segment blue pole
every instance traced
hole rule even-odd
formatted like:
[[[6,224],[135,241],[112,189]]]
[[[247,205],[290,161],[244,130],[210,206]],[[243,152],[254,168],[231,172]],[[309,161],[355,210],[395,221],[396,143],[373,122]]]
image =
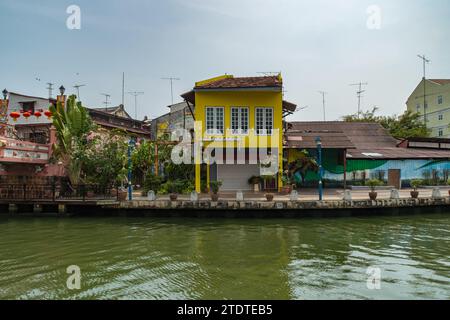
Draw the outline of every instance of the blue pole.
[[[128,147],[128,197],[129,201],[132,201],[132,184],[131,180],[132,178],[132,174],[131,165],[132,167],[131,155],[132,147],[134,143],[133,139],[130,139]]]
[[[323,183],[322,181],[323,177],[322,158],[322,145],[320,137],[318,137],[316,138],[317,148],[318,157],[319,175],[319,183],[318,181],[319,187],[318,185],[319,191],[319,201],[322,201],[323,199]]]

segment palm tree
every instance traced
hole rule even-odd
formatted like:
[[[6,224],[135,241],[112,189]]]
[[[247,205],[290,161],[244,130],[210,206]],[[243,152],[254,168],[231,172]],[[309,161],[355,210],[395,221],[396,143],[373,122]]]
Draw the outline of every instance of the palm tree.
[[[81,102],[76,102],[76,95],[69,96],[64,106],[61,102],[57,102],[56,107],[52,106],[50,108],[53,118],[53,124],[56,129],[57,142],[53,147],[55,156],[59,158],[65,166],[71,185],[74,186],[79,184],[81,180],[81,172],[88,143],[88,136],[95,127],[86,109],[82,106]]]
[[[301,177],[303,186],[304,185],[307,173],[311,171],[312,172],[318,172],[319,167],[315,159],[308,154],[310,153],[306,150],[302,150],[299,154],[296,160],[288,164],[288,177],[293,177],[298,172]]]

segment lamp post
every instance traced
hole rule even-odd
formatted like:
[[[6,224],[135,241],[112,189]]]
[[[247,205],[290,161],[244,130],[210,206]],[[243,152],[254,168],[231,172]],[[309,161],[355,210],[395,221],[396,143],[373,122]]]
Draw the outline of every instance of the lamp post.
[[[316,139],[317,150],[317,154],[319,170],[319,182],[318,180],[319,187],[318,185],[319,193],[319,201],[322,201],[323,199],[323,185],[322,178],[323,174],[322,161],[322,144],[321,139],[322,138],[318,137]]]
[[[132,199],[132,181],[131,183],[132,175],[132,169],[131,171],[132,163],[131,158],[132,150],[136,144],[134,138],[130,138],[128,145],[128,198],[130,202]]]

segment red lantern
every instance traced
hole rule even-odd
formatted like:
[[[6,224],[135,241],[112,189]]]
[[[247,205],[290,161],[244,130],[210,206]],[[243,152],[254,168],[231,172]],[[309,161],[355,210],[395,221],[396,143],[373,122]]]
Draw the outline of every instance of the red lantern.
[[[50,120],[50,119],[52,116],[52,112],[48,110],[47,109],[44,113],[45,117],[46,115],[49,120]]]
[[[42,113],[38,111],[35,111],[34,114],[35,117],[39,119],[39,117],[43,116],[42,115]]]
[[[18,120],[16,119],[20,117],[20,113],[15,111],[10,113],[10,117],[14,119],[12,120],[15,122]]]
[[[31,113],[27,111],[26,110],[23,114],[23,116],[24,116],[27,121],[28,119],[31,115]]]

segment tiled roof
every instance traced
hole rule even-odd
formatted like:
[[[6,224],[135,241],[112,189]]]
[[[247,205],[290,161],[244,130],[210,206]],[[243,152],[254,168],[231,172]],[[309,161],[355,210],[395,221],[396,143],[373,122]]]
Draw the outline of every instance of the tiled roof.
[[[448,84],[450,83],[450,79],[428,79],[428,80],[436,83],[442,85]]]
[[[321,136],[323,148],[327,148],[326,144],[339,148],[345,148],[342,135],[346,136],[350,142],[355,147],[347,147],[347,157],[357,159],[419,159],[442,158],[450,158],[450,150],[437,150],[422,148],[405,148],[397,147],[398,141],[391,136],[380,124],[374,123],[344,122],[292,122],[288,124],[290,128],[286,132],[286,136],[296,136],[305,137],[305,145],[299,142],[293,147],[300,148],[316,148],[315,143],[313,144],[308,140],[311,135],[309,132],[313,132],[315,137]]]
[[[207,83],[196,86],[195,89],[226,89],[249,88],[268,88],[273,87],[282,88],[282,82],[278,76],[265,76],[263,77],[232,77],[221,79]]]
[[[284,145],[289,148],[298,148],[313,149],[317,147],[316,137],[321,137],[322,148],[327,149],[343,149],[356,148],[349,139],[343,132],[335,131],[316,131],[287,131],[285,136],[285,140]]]

